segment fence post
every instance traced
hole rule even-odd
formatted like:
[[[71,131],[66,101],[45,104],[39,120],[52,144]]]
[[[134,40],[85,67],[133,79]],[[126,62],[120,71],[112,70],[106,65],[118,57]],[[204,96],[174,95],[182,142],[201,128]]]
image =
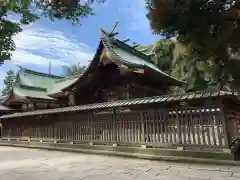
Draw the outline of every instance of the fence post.
[[[112,134],[113,138],[112,136],[113,144],[113,146],[117,146],[118,144],[117,139],[117,135],[116,120],[117,120],[116,113],[116,108],[113,108],[112,124],[112,132],[113,130]]]
[[[177,142],[179,145],[182,144],[181,130],[180,121],[181,116],[179,116],[179,110],[177,109],[175,109],[177,118],[176,119],[177,121],[176,125],[177,123],[177,128],[178,142]]]
[[[223,127],[224,139],[224,145],[227,149],[231,148],[229,146],[229,136],[227,124],[227,120],[225,114],[225,110],[224,112],[225,108],[224,105],[221,101],[220,115],[220,119],[222,122]]]
[[[141,128],[140,126],[141,130],[141,146],[142,148],[146,148],[145,133],[145,124],[144,117],[143,113],[145,112],[140,112],[140,120]]]
[[[0,122],[0,141],[2,138],[3,132],[3,128],[1,120]]]
[[[92,110],[90,113],[90,129],[91,127],[90,132],[90,139],[91,139],[89,143],[90,145],[94,145],[94,129],[95,131],[94,126],[94,121],[93,123],[94,119],[94,114]]]
[[[57,143],[57,132],[56,123],[54,122],[52,126],[53,130],[53,137],[54,143]]]
[[[8,137],[9,135],[8,139],[10,142],[11,138],[11,128],[9,128],[8,131]]]

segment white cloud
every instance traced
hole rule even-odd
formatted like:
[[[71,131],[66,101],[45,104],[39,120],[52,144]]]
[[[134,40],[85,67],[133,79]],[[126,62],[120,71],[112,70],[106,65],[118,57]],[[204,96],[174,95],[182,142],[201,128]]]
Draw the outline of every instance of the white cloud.
[[[85,64],[93,57],[93,53],[91,52],[89,47],[85,44],[80,42],[76,42],[73,38],[65,36],[62,32],[45,28],[37,28],[33,25],[34,26],[29,26],[25,27],[21,33],[14,37],[14,40],[16,44],[16,50],[17,51],[13,52],[12,63],[19,65],[29,64],[33,64],[41,66],[48,66],[50,58],[52,61],[52,66],[56,66],[54,67],[80,62]]]

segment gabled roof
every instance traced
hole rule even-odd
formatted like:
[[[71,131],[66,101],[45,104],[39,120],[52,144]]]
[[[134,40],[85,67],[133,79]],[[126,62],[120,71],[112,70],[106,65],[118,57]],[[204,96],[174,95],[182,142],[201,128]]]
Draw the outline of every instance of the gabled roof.
[[[81,75],[81,74],[73,76],[72,76],[62,79],[55,81],[55,83],[53,87],[49,92],[48,90],[48,95],[56,94],[60,92],[62,92],[63,89],[68,87],[73,84],[78,80]]]
[[[53,100],[57,99],[53,98],[49,96],[52,95],[56,93],[62,92],[62,89],[67,87],[76,81],[80,76],[80,75],[73,76],[65,78],[59,76],[51,75],[35,71],[20,67],[20,69],[17,74],[16,79],[16,81],[9,96],[3,97],[1,101],[1,98],[0,100],[2,103],[7,102],[8,99],[13,95],[19,99],[29,99],[27,98],[34,99]]]
[[[55,81],[62,79],[63,79],[63,77],[42,73],[27,69],[21,67],[18,73],[17,72],[16,84],[21,85],[33,87],[43,88],[47,90],[48,91],[50,91],[53,87],[55,83]]]
[[[110,58],[114,62],[119,65],[124,65],[130,68],[140,68],[149,70],[152,74],[156,75],[157,79],[162,82],[166,82],[172,85],[180,86],[184,84],[184,82],[173,77],[160,70],[160,69],[150,62],[152,61],[150,56],[145,54],[142,52],[137,50],[133,47],[127,44],[126,43],[115,38],[110,34],[102,30],[101,31],[101,38],[97,50],[93,59],[86,70],[78,80],[67,88],[63,89],[63,91],[74,87],[77,83],[79,84],[83,79],[88,77],[89,73],[100,63],[100,56],[104,47],[107,51],[107,54]]]
[[[129,67],[129,66],[141,68],[146,68],[151,70],[155,72],[162,79],[163,77],[164,81],[166,81],[170,82],[173,85],[181,86],[185,83],[167,74],[161,70],[156,66],[154,64],[150,63],[152,61],[150,56],[147,55],[142,52],[137,50],[131,46],[113,37],[109,34],[104,31],[102,31],[101,35],[101,39],[105,47],[108,51],[111,58],[113,60],[118,63],[121,63]]]
[[[27,98],[33,99],[31,98],[36,99],[53,100],[57,100],[56,99],[49,97],[47,93],[46,89],[37,87],[27,86],[21,85],[19,86],[14,86],[13,89],[13,94],[19,98],[22,99],[29,99]]]
[[[43,92],[39,90],[44,88],[46,96],[55,94],[61,92],[63,88],[66,88],[77,80],[81,75],[77,75],[68,77],[66,78],[58,76],[47,74],[23,68],[21,68],[19,72],[18,72],[16,85],[20,86],[16,89],[20,90],[23,87],[28,87],[28,91],[29,89],[30,88],[32,92],[34,91],[38,91]],[[25,89],[22,90],[25,91]]]

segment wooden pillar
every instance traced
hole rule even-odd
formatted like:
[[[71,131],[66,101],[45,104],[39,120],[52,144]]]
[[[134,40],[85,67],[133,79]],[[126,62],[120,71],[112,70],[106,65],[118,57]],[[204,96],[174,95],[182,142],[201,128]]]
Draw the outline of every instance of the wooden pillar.
[[[127,86],[126,98],[127,100],[130,99],[130,93],[129,92],[131,87],[128,83]]]
[[[229,144],[230,142],[231,144],[230,139],[227,123],[228,125],[227,119],[225,115],[225,107],[222,101],[220,103],[220,108],[221,106],[220,111],[220,121],[222,122],[223,128],[225,147],[228,149],[229,147],[230,149]],[[229,130],[231,131],[230,128]]]
[[[72,93],[68,95],[68,105],[73,106],[76,104],[75,101],[75,94],[73,91]]]
[[[9,126],[8,131],[9,141],[11,138],[11,128]]]
[[[53,121],[52,124],[53,122],[52,126],[53,130],[53,135],[54,143],[57,143],[58,141],[58,118],[60,122],[61,121],[61,117],[59,117],[59,114],[56,114],[56,116]]]
[[[117,145],[117,135],[116,120],[117,120],[116,113],[116,108],[113,108],[112,124],[112,137],[113,135],[112,139],[114,143],[115,142]]]
[[[92,143],[94,140],[94,115],[92,110],[90,113],[90,129],[91,127],[90,131],[91,135],[90,133],[91,139],[90,137]]]
[[[93,141],[93,113],[91,110],[90,114],[90,118],[89,116],[90,122],[90,129],[91,127],[90,131],[91,135],[90,133],[92,143]]]
[[[33,131],[32,124],[28,124],[29,129],[28,127],[29,133],[28,131],[29,135],[29,139],[27,140],[31,141],[33,135]]]
[[[180,122],[180,118],[183,116],[179,116],[179,110],[177,109],[175,109],[177,118],[176,119],[177,123],[176,121],[177,127],[178,142],[176,143],[181,144],[182,144],[181,129]]]
[[[146,142],[145,141],[145,126],[144,122],[145,124],[144,119],[143,113],[145,112],[140,112],[141,116],[140,114],[141,129],[142,130],[141,137],[141,142],[144,146]]]
[[[3,132],[3,128],[1,120],[0,122],[0,139],[2,138]]]
[[[55,122],[53,122],[51,129],[52,127],[52,132],[53,138],[52,136],[54,143],[56,140],[56,135],[55,130],[56,132],[55,127]]]

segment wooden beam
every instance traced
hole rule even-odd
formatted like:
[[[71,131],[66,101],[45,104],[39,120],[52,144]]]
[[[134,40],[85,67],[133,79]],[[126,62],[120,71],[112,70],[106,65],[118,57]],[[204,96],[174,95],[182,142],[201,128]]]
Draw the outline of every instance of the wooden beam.
[[[119,21],[117,19],[113,27],[111,32],[109,33],[112,34],[117,26]]]
[[[123,42],[125,43],[131,40],[130,38],[126,38],[128,39],[124,39]]]
[[[145,55],[149,56],[154,56],[156,54],[152,53],[150,53]]]
[[[160,90],[156,88],[152,88],[148,86],[144,86],[140,84],[133,84],[134,89],[135,88],[139,88],[139,89],[151,91],[157,93],[162,92]]]
[[[144,69],[137,68],[139,69],[134,69],[133,72],[141,74],[144,74]]]
[[[147,50],[149,49],[145,48],[138,51],[143,52],[149,51]]]
[[[119,32],[113,32],[115,33],[111,33],[110,36],[113,37],[119,34]]]
[[[135,48],[139,46],[138,44],[131,45],[133,46],[131,47]]]
[[[101,53],[100,58],[101,60],[103,58],[106,52],[105,48],[104,48]]]

